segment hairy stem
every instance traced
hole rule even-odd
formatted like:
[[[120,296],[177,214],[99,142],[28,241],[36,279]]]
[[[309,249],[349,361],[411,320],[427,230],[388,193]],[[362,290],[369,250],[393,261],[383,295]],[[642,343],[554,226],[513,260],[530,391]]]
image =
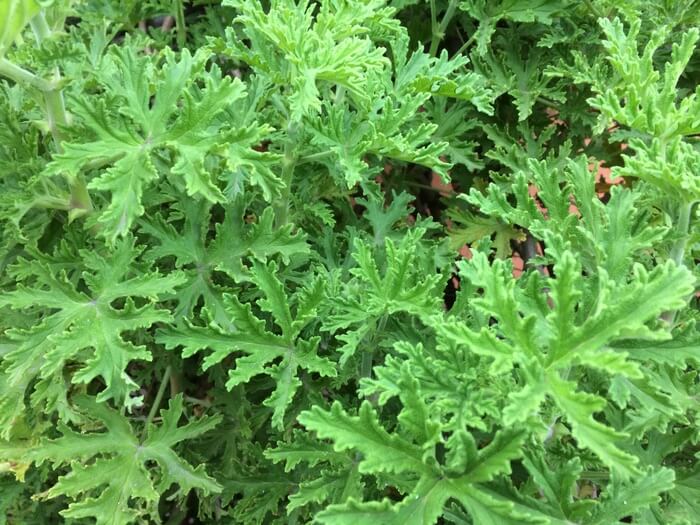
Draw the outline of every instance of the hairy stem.
[[[676,230],[683,235],[673,244],[670,254],[670,258],[679,266],[683,264],[687,244],[691,213],[692,211],[693,203],[684,203],[679,211],[679,217]]]
[[[210,408],[212,405],[211,401],[204,399],[195,398],[190,396],[184,396],[184,401],[201,406],[205,408]]]
[[[10,79],[16,83],[28,85],[44,92],[52,89],[51,83],[40,77],[6,59],[2,58],[0,61],[0,75]]]
[[[684,264],[685,253],[688,240],[688,235],[689,231],[691,214],[694,202],[682,203],[679,213],[678,220],[676,227],[676,231],[682,236],[676,240],[671,249],[670,254],[670,258],[676,265],[680,266]],[[667,311],[662,314],[661,318],[668,323],[672,329],[676,315],[676,311]]]
[[[57,147],[61,152],[61,143],[64,139],[60,127],[65,127],[68,122],[62,90],[56,87],[60,82],[60,73],[57,67],[53,70],[53,87],[43,90],[47,116],[50,130]],[[51,31],[42,12],[31,19],[30,24],[39,45],[51,36]]]
[[[435,7],[434,2],[431,2],[432,26],[432,39],[429,53],[432,57],[436,55],[438,47],[445,35],[445,32],[454,15],[459,4],[459,0],[450,0],[450,1],[443,17],[439,25],[437,25],[436,20]]]
[[[58,67],[54,68],[52,81],[41,79],[17,66],[11,67],[6,65],[7,69],[12,71],[17,77],[8,76],[14,80],[37,88],[43,93],[46,115],[50,131],[59,154],[62,150],[62,143],[65,138],[62,129],[68,125],[68,121],[63,93],[60,87],[61,76]],[[81,215],[92,210],[92,204],[85,181],[81,176],[68,178],[71,192],[70,205],[70,214],[71,218]],[[30,25],[39,45],[51,36],[51,31],[42,11],[30,20]]]
[[[361,364],[360,369],[360,378],[370,378],[373,366],[373,360],[374,352],[371,350],[366,350],[362,352]]]

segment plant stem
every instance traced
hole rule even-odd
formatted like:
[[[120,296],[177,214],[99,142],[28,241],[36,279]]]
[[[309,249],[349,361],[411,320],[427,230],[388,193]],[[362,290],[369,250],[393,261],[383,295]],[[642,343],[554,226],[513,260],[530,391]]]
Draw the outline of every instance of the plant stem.
[[[44,79],[17,65],[6,59],[2,58],[0,61],[0,75],[7,77],[16,83],[29,85],[43,92],[52,89],[51,83]]]
[[[162,401],[166,388],[169,384],[169,378],[172,370],[170,364],[166,368],[160,383],[159,388],[154,399],[148,414],[143,431],[144,435],[148,430],[149,426],[153,420]]]
[[[374,349],[373,347],[377,337],[381,335],[385,328],[388,320],[388,315],[384,314],[379,320],[374,332],[371,336],[369,341],[367,344],[368,349],[363,351],[360,370],[360,378],[370,378],[371,376],[373,361]]]
[[[184,399],[186,402],[202,406],[202,407],[209,408],[213,405],[212,404],[211,402],[205,399],[200,399],[189,396],[184,396]]]
[[[370,349],[362,352],[361,364],[360,369],[360,378],[370,378],[372,370],[373,364],[373,358],[374,352]]]
[[[526,241],[525,239],[523,254],[521,254],[522,260],[523,258],[524,269],[527,268],[529,261],[538,256],[536,246],[537,242],[530,232],[528,231],[526,235]],[[544,277],[546,277],[545,267],[541,265],[536,265],[535,267],[540,274]]]
[[[49,124],[49,128],[59,151],[61,151],[61,143],[64,139],[60,126],[67,126],[67,118],[62,91],[52,86],[51,88],[43,90],[47,116]],[[31,18],[30,24],[39,45],[51,36],[51,31],[42,12]],[[53,85],[56,86],[60,83],[60,73],[57,67],[53,70]]]
[[[294,170],[296,163],[296,159],[289,149],[285,146],[285,153],[283,158],[282,179],[285,185],[275,211],[276,220],[278,227],[286,225],[288,220],[289,204],[291,193],[291,186],[293,179]]]
[[[61,76],[58,67],[54,68],[52,81],[41,79],[17,66],[12,65],[13,73],[21,75],[13,79],[34,86],[43,92],[46,114],[50,131],[58,152],[62,152],[62,143],[65,138],[62,129],[68,125],[68,121],[63,93],[60,87]],[[68,178],[71,192],[70,207],[69,215],[71,219],[83,214],[92,210],[92,203],[85,182],[81,176]],[[51,36],[51,31],[42,12],[40,12],[30,20],[30,25],[39,45]]]
[[[429,53],[431,56],[435,56],[439,45],[443,38],[444,38],[446,29],[453,17],[459,2],[458,0],[450,0],[445,13],[439,25],[436,28],[436,15],[434,1],[431,1],[432,29],[432,39]]]
[[[301,157],[296,164],[297,166],[306,163],[313,162],[327,158],[333,156],[335,152],[328,150],[323,151]]]
[[[476,36],[476,30],[469,38],[459,49],[455,54],[455,55],[459,55],[461,54],[469,48],[475,40]]]
[[[51,31],[45,18],[43,12],[40,12],[30,20],[30,25],[37,41],[39,43],[51,37]]]
[[[176,21],[177,41],[178,47],[181,51],[185,46],[186,42],[187,34],[184,10],[184,0],[177,0],[176,5],[176,14],[175,12]]]
[[[685,253],[688,240],[688,236],[691,214],[694,202],[686,202],[681,205],[679,212],[678,222],[676,226],[676,231],[680,233],[681,237],[676,240],[671,249],[670,254],[670,258],[678,266],[682,266],[684,262]],[[672,330],[676,315],[676,311],[667,311],[662,314],[661,318],[668,323]]]
[[[610,477],[609,473],[601,471],[582,471],[580,476],[582,479],[593,480],[591,481],[598,480],[608,480]]]
[[[431,38],[434,38],[436,32],[439,26],[437,20],[437,10],[435,0],[430,0],[431,27]],[[432,40],[431,43],[432,46]]]
[[[689,202],[683,204],[679,212],[679,218],[676,230],[681,233],[682,237],[677,240],[672,247],[670,254],[670,258],[678,265],[683,265],[683,262],[688,239],[688,233],[690,224],[690,220],[693,203]]]
[[[172,396],[176,395],[181,392],[182,378],[182,372],[173,370],[171,370],[170,379],[170,391]]]
[[[296,140],[295,140],[297,125],[296,121],[288,123],[288,138],[284,147],[284,153],[282,161],[282,179],[284,186],[282,193],[275,207],[275,216],[277,227],[285,226],[288,221],[289,203],[291,196],[291,188],[293,180],[294,172],[298,159],[296,152]]]
[[[457,195],[458,193],[457,191],[446,188],[439,188],[435,187],[425,184],[418,183],[406,180],[402,182],[409,186],[423,189],[429,191],[437,192],[441,194],[446,194],[449,196],[453,195]]]

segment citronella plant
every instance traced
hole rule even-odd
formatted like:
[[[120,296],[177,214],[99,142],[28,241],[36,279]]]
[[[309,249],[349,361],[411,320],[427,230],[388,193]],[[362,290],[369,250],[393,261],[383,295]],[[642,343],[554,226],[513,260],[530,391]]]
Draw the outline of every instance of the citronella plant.
[[[616,523],[692,525],[700,517],[698,276],[700,175],[700,3],[692,0],[585,0],[271,0],[265,1],[1,0],[0,19],[0,523],[182,524],[195,523],[376,525],[487,524],[610,525]]]

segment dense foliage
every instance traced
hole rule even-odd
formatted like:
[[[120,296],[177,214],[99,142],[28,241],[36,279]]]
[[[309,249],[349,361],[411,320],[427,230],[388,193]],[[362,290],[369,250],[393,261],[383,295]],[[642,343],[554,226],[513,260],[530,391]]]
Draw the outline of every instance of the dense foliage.
[[[338,525],[506,524],[694,524],[700,517],[698,284],[700,172],[700,2],[693,0],[192,0],[1,0],[0,16],[0,524],[315,523]]]

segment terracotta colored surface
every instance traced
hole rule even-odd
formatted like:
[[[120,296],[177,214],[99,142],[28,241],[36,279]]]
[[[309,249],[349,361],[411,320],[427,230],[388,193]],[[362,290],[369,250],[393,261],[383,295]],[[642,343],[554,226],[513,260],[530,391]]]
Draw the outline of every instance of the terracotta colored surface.
[[[602,198],[609,190],[611,186],[624,183],[623,177],[612,177],[611,169],[603,164],[605,163],[594,160],[589,163],[589,169],[592,175],[595,179],[598,196]],[[454,193],[454,188],[452,184],[443,182],[437,173],[432,173],[431,187],[439,191],[442,196],[446,197]],[[519,254],[513,252],[512,256],[513,270],[513,274],[516,278],[523,274],[524,264],[522,259]],[[538,190],[534,185],[530,185],[528,189],[529,193],[535,200],[536,205],[546,218],[548,210],[542,205],[541,201],[537,198]],[[469,245],[464,245],[458,250],[459,255],[467,259],[471,259],[472,255]],[[573,214],[579,215],[579,212],[572,196],[569,212]],[[542,255],[542,248],[539,242],[536,246],[538,254]],[[627,144],[621,144],[622,151],[627,148]],[[561,125],[561,122],[555,119],[554,122]],[[585,140],[586,146],[591,140]],[[448,220],[447,228],[451,227]],[[545,274],[548,273],[544,268]]]

